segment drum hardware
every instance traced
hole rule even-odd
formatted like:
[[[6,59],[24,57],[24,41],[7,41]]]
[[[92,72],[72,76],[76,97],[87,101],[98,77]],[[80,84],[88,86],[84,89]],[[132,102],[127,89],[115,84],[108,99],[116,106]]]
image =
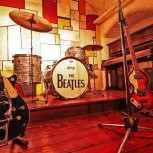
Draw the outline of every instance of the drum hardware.
[[[93,82],[94,86],[93,93],[96,94],[97,93],[96,88],[95,79],[96,77],[94,65],[95,64],[94,59],[94,55],[95,51],[100,51],[103,47],[99,45],[87,45],[83,47],[84,49],[85,50],[92,51],[93,57],[93,75],[92,75],[94,80],[94,84]]]
[[[25,28],[30,30],[31,32],[31,78],[30,82],[32,85],[32,101],[35,100],[39,100],[37,99],[33,99],[34,94],[33,91],[33,64],[34,66],[32,55],[33,57],[33,48],[32,35],[32,31],[43,32],[48,32],[52,30],[52,26],[51,25],[46,19],[42,18],[39,16],[35,14],[28,12],[24,11],[20,11],[14,10],[9,13],[10,18],[16,23]]]
[[[52,71],[54,67],[58,61],[54,61],[52,65],[47,65],[44,72],[43,76],[43,80],[45,89],[45,93],[43,95],[45,99],[48,99],[48,95],[52,95],[56,97],[58,97],[58,93],[56,92],[52,82],[52,77],[51,79],[52,73]]]

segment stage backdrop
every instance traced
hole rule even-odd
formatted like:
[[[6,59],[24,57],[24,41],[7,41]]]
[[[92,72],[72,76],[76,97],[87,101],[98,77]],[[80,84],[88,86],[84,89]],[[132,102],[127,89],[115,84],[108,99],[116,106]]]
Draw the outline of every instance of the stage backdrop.
[[[78,46],[82,47],[86,45],[93,44],[97,44],[100,42],[99,37],[97,33],[98,25],[97,28],[93,22],[98,16],[95,14],[89,12],[86,15],[86,9],[88,6],[84,0],[59,0],[61,1],[53,0],[18,0],[14,1],[10,0],[0,0],[0,62],[0,70],[4,71],[8,71],[13,73],[13,68],[14,64],[12,60],[14,55],[19,54],[31,54],[31,40],[32,42],[32,49],[33,55],[39,55],[42,61],[41,66],[42,76],[47,65],[51,65],[55,62],[65,57],[65,53],[68,48],[72,46]],[[22,27],[11,20],[8,13],[14,10],[22,10],[30,12],[38,15],[46,19],[51,23],[53,27],[52,31],[45,33],[38,32],[32,31],[32,41],[31,38],[31,31]],[[101,71],[101,51],[94,53],[96,72],[98,76]],[[92,64],[93,56],[91,51],[86,51],[86,58],[87,64]],[[102,82],[101,73],[99,79],[101,84]],[[102,86],[98,87],[102,89]]]

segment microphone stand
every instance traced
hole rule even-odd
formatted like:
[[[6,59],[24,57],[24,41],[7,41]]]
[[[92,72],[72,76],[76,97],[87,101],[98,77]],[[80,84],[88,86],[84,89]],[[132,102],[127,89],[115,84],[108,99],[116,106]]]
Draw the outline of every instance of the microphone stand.
[[[134,138],[133,132],[137,132],[139,128],[140,129],[153,131],[153,129],[151,128],[142,127],[137,125],[137,124],[139,120],[137,118],[133,118],[132,115],[130,99],[129,82],[128,72],[127,65],[126,52],[125,41],[124,26],[126,25],[126,21],[124,17],[123,18],[123,14],[121,6],[121,0],[118,0],[119,8],[119,21],[120,25],[121,41],[122,48],[123,60],[124,75],[125,79],[126,98],[127,109],[127,113],[122,112],[123,115],[126,116],[123,120],[124,121],[124,125],[120,124],[112,124],[98,123],[98,127],[109,126],[124,127],[126,131],[125,135],[119,148],[118,153],[123,153],[124,149],[129,138]]]

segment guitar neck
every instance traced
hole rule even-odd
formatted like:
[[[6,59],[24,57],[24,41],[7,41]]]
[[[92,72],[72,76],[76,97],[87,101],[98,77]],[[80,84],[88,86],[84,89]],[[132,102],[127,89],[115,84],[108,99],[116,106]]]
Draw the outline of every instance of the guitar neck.
[[[134,47],[133,46],[131,37],[129,33],[128,26],[126,25],[125,24],[124,28],[126,35],[128,45],[130,52],[133,65],[134,70],[136,75],[139,75],[140,72],[137,61],[135,54]]]

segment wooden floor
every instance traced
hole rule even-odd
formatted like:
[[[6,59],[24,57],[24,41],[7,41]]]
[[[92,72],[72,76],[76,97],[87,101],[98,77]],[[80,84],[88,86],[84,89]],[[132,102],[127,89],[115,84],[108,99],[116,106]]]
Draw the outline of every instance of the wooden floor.
[[[13,141],[9,141],[7,146],[0,147],[0,153],[41,153],[117,153],[121,143],[126,133],[125,129],[122,127],[116,127],[105,126],[102,128],[98,127],[98,123],[109,123],[120,124],[124,125],[123,118],[121,114],[121,110],[119,109],[114,110],[114,105],[112,105],[113,101],[119,104],[118,101],[124,102],[125,98],[125,92],[117,91],[105,91],[97,95],[93,95],[90,93],[86,94],[82,98],[74,100],[61,100],[57,98],[50,96],[47,103],[43,101],[43,97],[39,97],[39,101],[29,101],[28,102],[29,98],[24,98],[29,106],[30,112],[32,119],[29,124],[26,131],[24,139],[26,139],[29,143],[27,147],[24,147],[13,143]],[[129,139],[123,152],[130,153],[151,153],[153,148],[153,130],[140,130],[140,129],[136,132],[134,132],[134,139]],[[139,121],[138,126],[142,126],[150,128],[153,128],[153,122],[152,118],[144,115],[138,112],[132,115],[140,120]],[[72,111],[77,111],[80,109],[81,113],[72,114]],[[97,108],[103,104],[100,109]],[[88,107],[88,111],[86,111],[86,107]],[[71,112],[67,112],[71,108]],[[48,115],[47,117],[40,117]],[[51,112],[54,111],[55,115]],[[61,111],[60,115],[57,114]],[[108,106],[113,108],[107,108]],[[94,108],[89,108],[89,106]],[[73,109],[77,107],[77,109]],[[51,113],[51,115],[47,114]]]
[[[101,113],[86,115],[56,119],[40,122],[30,123],[27,129],[25,138],[29,141],[28,147],[20,146],[9,141],[8,145],[0,148],[0,153],[29,153],[37,153],[35,152],[44,153],[117,153],[124,136],[126,132],[123,127],[107,127],[101,128],[96,125],[101,122],[108,123],[122,123],[121,121],[123,117],[121,116],[120,112],[110,112],[108,113]],[[125,152],[130,153],[151,153],[153,148],[153,131],[137,130],[139,131],[134,133],[134,141],[130,140],[126,143]],[[153,122],[152,118],[145,117],[141,117],[138,125],[150,127],[153,127]]]

